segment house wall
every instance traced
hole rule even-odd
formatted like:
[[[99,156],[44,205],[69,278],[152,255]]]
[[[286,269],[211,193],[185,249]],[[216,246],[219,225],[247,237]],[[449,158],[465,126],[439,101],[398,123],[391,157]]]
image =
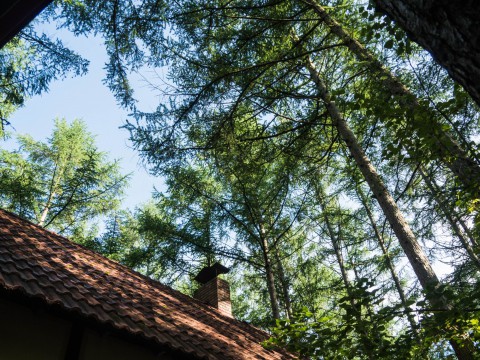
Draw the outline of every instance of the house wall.
[[[50,314],[40,308],[36,309],[7,300],[0,297],[0,360],[66,360],[66,354],[72,328],[72,322]],[[174,360],[170,355],[160,352],[154,352],[150,349],[115,336],[104,331],[99,331],[89,328],[84,328],[78,353],[72,356],[76,360]],[[72,359],[71,353],[68,359]]]
[[[18,305],[14,303],[0,298],[0,359],[5,360],[63,360],[67,345],[71,326],[70,322],[54,317],[39,310],[36,311],[22,305]]]
[[[79,360],[134,360],[156,360],[160,359],[165,360],[171,360],[172,358],[164,354],[155,354],[151,351],[135,344],[129,343],[108,334],[102,334],[89,329],[85,331],[81,350]]]

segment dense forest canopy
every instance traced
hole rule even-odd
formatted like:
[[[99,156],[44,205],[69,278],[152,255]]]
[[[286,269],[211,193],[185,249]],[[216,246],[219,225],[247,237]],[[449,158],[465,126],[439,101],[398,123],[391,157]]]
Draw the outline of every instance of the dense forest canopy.
[[[203,265],[218,261],[232,267],[233,306],[236,317],[271,330],[274,337],[264,346],[284,346],[301,355],[322,359],[416,359],[479,358],[479,302],[480,162],[478,148],[478,106],[423,49],[412,43],[403,30],[364,1],[275,0],[193,1],[57,1],[42,14],[43,21],[53,22],[79,36],[96,34],[103,37],[109,57],[104,80],[122,106],[132,111],[124,126],[151,173],[164,178],[168,189],[155,192],[149,204],[109,214],[104,233],[76,239],[116,260],[185,291],[191,291],[192,276]],[[45,59],[29,77],[28,63],[42,58],[24,56],[32,44],[40,44],[32,29],[27,29],[0,53],[13,64],[4,77],[2,118],[21,105],[24,97],[44,90],[49,81],[73,70],[80,75],[88,62],[62,47],[45,57],[49,61],[62,54],[63,63],[52,69]],[[130,77],[146,69],[155,70],[159,77],[147,78],[161,100],[154,112],[140,108]],[[2,200],[14,199],[22,186],[8,187],[9,176],[2,176]],[[10,86],[23,76],[41,81],[38,88],[32,83]],[[124,179],[116,173],[117,182],[106,183],[121,188]],[[49,208],[48,200],[39,199],[36,208]]]

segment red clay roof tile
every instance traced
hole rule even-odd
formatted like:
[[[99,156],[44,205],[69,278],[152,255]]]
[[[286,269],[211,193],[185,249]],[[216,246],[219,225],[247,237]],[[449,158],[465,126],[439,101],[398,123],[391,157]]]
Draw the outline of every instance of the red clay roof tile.
[[[0,210],[0,286],[9,289],[20,290],[28,296],[40,298],[48,304],[56,304],[67,310],[74,311],[83,317],[92,318],[100,323],[109,324],[116,328],[200,358],[211,359],[295,359],[287,352],[266,350],[259,344],[269,336],[264,332],[237,320],[224,316],[215,309],[203,304],[192,298],[163,285],[70,241],[65,238],[42,228],[4,210]]]

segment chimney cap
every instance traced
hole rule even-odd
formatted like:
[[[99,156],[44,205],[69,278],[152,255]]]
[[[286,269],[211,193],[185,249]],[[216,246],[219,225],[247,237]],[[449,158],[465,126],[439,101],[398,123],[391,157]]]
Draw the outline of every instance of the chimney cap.
[[[207,282],[216,277],[220,274],[224,274],[229,273],[230,269],[224,266],[217,262],[211,266],[205,267],[202,269],[194,279],[195,280],[203,284],[207,283]]]

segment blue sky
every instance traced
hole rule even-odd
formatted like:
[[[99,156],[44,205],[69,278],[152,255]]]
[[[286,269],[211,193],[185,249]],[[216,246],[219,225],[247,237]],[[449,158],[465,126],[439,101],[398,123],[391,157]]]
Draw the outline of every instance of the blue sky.
[[[8,130],[12,133],[29,134],[37,140],[44,140],[51,134],[53,127],[53,120],[58,117],[71,121],[76,118],[84,120],[90,132],[96,136],[96,142],[99,150],[109,153],[110,159],[119,159],[123,173],[132,173],[130,186],[127,190],[123,206],[132,209],[139,204],[145,202],[149,199],[154,185],[158,188],[162,187],[161,180],[148,175],[137,154],[131,147],[126,129],[120,129],[128,117],[128,112],[118,106],[111,92],[102,82],[105,73],[103,69],[106,58],[106,54],[102,44],[101,39],[93,38],[76,37],[64,30],[56,30],[49,25],[46,31],[49,35],[55,35],[63,40],[66,45],[77,52],[90,61],[89,72],[83,77],[71,77],[51,83],[49,92],[27,100],[24,107],[16,111],[10,119],[12,127]],[[137,82],[135,90],[140,98],[142,107],[147,110],[155,109],[158,99],[148,86],[141,82]],[[10,141],[4,145],[10,148],[15,144]]]

